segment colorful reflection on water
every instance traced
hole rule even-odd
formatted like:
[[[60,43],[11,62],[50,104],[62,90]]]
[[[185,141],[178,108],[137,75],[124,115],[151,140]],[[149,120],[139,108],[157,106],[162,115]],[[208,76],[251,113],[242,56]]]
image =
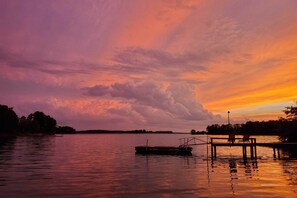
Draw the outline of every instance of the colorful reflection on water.
[[[94,135],[74,135],[31,137],[23,137],[7,140],[2,140],[0,144],[0,193],[5,197],[41,197],[45,196],[56,197],[180,197],[246,197],[250,196],[257,197],[296,197],[297,187],[297,160],[284,153],[285,159],[277,160],[273,158],[273,149],[262,147],[257,148],[258,156],[258,161],[242,160],[241,148],[220,148],[217,152],[217,159],[211,161],[207,154],[209,150],[204,144],[193,148],[193,156],[189,157],[175,156],[152,156],[135,155],[134,146],[144,145],[148,139],[150,145],[169,146],[179,144],[179,138],[192,136],[179,134],[130,134]],[[258,142],[269,141],[275,141],[276,137],[262,137],[256,137]],[[207,136],[196,136],[205,141]]]

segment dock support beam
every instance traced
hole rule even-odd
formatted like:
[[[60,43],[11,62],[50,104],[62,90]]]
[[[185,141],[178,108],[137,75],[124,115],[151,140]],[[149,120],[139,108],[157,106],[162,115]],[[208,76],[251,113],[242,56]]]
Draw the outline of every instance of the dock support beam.
[[[211,138],[211,158],[213,161],[213,158],[216,158],[216,147],[213,143],[213,138]]]
[[[273,156],[275,160],[276,158],[276,153],[275,149],[277,148],[273,147]]]
[[[257,147],[256,138],[253,139],[254,147],[254,152],[255,160],[257,160],[257,150],[256,145]],[[252,140],[251,139],[251,141],[252,141]]]
[[[245,144],[244,146],[242,146],[243,155],[243,159],[246,160],[247,158],[247,152]]]
[[[253,160],[257,160],[257,156],[256,143],[256,139],[252,138],[251,141],[250,151],[251,155],[251,159]]]
[[[252,146],[254,145],[250,146],[250,154],[252,161],[254,158],[254,148],[253,150],[254,146]]]
[[[280,159],[280,154],[279,147],[273,147],[273,156],[275,160],[277,158]],[[276,153],[276,148],[277,150],[277,156]]]
[[[211,137],[211,158],[213,161],[213,139]]]

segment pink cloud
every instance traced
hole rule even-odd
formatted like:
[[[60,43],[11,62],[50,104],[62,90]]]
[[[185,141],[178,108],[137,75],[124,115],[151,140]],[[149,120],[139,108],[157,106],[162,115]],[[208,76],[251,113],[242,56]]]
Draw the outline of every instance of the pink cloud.
[[[153,109],[165,111],[170,115],[178,119],[193,120],[204,120],[216,117],[202,107],[204,106],[196,102],[193,87],[186,84],[173,84],[166,88],[163,87],[156,83],[146,82],[139,82],[141,83],[136,83],[114,84],[110,86],[106,86],[98,85],[93,87],[87,88],[83,88],[86,90],[85,94],[89,96],[109,97],[114,98],[119,98],[128,102],[133,106],[135,104],[149,107]]]

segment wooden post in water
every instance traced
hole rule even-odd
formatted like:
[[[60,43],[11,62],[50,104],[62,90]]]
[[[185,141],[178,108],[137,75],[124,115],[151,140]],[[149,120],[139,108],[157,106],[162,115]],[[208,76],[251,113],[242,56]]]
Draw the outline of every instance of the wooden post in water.
[[[245,161],[247,157],[246,152],[246,146],[244,144],[242,147],[243,154],[243,158]]]
[[[255,159],[254,158],[254,154],[253,143],[250,147],[250,150],[251,160]]]
[[[273,156],[275,160],[276,158],[276,154],[275,147],[273,147]]]
[[[209,155],[208,148],[208,134],[207,137],[206,142],[207,156],[207,161],[208,159],[209,156],[207,155]],[[196,145],[196,140],[195,143]]]
[[[255,138],[251,138],[251,144],[250,148],[251,158],[253,161],[255,158],[255,161],[257,157],[256,152],[256,142],[255,144],[256,139]]]
[[[255,160],[257,160],[257,150],[256,146],[257,146],[256,142],[256,138],[254,138],[254,150],[255,156]]]
[[[213,138],[211,138],[211,156],[213,160]]]

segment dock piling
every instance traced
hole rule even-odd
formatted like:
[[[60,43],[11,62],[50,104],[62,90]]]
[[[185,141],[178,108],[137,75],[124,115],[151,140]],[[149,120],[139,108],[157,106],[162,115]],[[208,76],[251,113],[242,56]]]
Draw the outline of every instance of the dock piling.
[[[228,142],[228,138],[211,138],[210,145],[211,143],[211,155],[212,159],[217,157],[217,147],[220,146],[228,146],[232,147],[234,146],[238,146],[242,147],[242,155],[244,160],[247,160],[248,158],[247,146],[250,150],[250,158],[251,160],[255,160],[257,159],[256,146],[257,146],[255,138],[250,138],[249,140],[251,141],[247,142],[245,142],[244,143],[243,138],[234,138],[241,141],[235,142],[231,142],[233,143]],[[226,140],[226,142],[215,142],[216,139],[222,140]]]
[[[211,138],[211,157],[213,160],[213,138]]]
[[[246,154],[246,146],[242,146],[243,158],[245,161],[247,157]]]
[[[276,158],[276,153],[275,149],[277,148],[273,147],[273,156],[275,160]]]
[[[256,145],[257,147],[256,138],[253,139],[254,147],[254,152],[255,160],[257,160],[257,150]],[[251,141],[252,141],[252,140],[251,139]]]
[[[252,144],[250,147],[250,154],[252,161],[254,158],[254,149],[252,148],[254,148]]]

